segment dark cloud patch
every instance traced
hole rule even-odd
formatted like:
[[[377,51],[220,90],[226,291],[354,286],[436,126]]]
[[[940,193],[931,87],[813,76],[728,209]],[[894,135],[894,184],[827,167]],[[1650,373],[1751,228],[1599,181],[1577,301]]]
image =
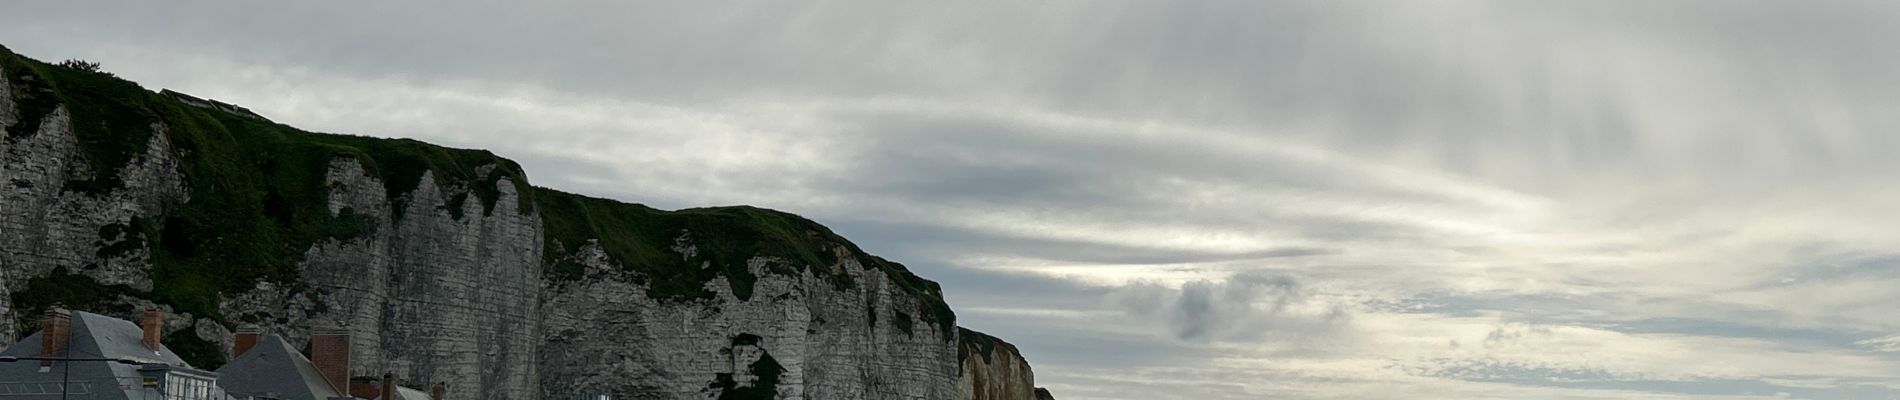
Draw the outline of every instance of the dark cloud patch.
[[[1068,320],[1032,315],[1005,315],[967,313],[959,315],[960,324],[1004,339],[1019,347],[1032,364],[1040,368],[1044,365],[1089,368],[1124,366],[1186,367],[1210,357],[1218,356],[1220,351],[1184,342],[1157,341],[1145,332],[1136,332],[1095,321],[1072,321],[1076,323],[1051,323]]]
[[[1295,278],[1286,275],[1259,273],[1242,273],[1223,281],[1194,281],[1177,288],[1148,284],[1130,285],[1107,297],[1108,301],[1131,315],[1160,323],[1178,339],[1192,341],[1247,341],[1270,337],[1285,339],[1310,339],[1342,329],[1350,322],[1351,316],[1345,308],[1316,301]]]

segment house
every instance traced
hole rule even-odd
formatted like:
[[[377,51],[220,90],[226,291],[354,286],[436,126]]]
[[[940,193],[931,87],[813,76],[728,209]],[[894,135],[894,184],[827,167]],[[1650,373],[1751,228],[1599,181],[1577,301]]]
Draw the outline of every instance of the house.
[[[9,400],[445,400],[446,384],[436,383],[430,392],[399,386],[393,374],[385,373],[382,378],[350,377],[350,331],[333,327],[312,329],[309,356],[300,352],[279,335],[264,335],[257,327],[241,327],[234,336],[232,351],[235,357],[214,372],[193,368],[160,342],[164,314],[156,308],[147,308],[138,324],[93,313],[65,310],[55,306],[47,311],[41,321],[41,330],[0,352],[0,399]]]
[[[137,323],[82,311],[70,311],[55,307],[46,311],[41,319],[41,329],[0,352],[0,397],[21,400],[231,400],[216,384],[218,374],[193,368],[160,342],[163,320],[163,313],[154,307],[146,309]]]
[[[179,92],[168,89],[162,89],[160,94],[178,101],[184,104],[196,107],[217,110],[266,121],[270,120],[252,111],[247,108],[224,102],[213,99],[202,98]]]
[[[254,328],[241,328],[237,335],[233,351],[237,356],[217,370],[219,377],[218,384],[231,395],[242,398],[292,400],[327,400],[348,398],[348,395],[327,380],[317,366],[278,335],[269,335],[259,338],[259,332]]]
[[[350,377],[350,332],[346,329],[331,327],[312,328],[309,357],[300,353],[279,335],[263,335],[256,327],[245,326],[236,331],[232,351],[236,357],[219,369],[219,385],[232,395],[240,398],[290,400],[339,400],[354,399],[443,400],[446,386],[438,382],[431,394],[398,385],[393,375],[385,373],[381,379],[365,377]]]

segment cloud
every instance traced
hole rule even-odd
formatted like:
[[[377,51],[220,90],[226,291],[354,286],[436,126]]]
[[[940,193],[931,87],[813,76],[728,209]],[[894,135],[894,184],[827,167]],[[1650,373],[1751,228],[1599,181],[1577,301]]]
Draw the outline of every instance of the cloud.
[[[1874,351],[1883,352],[1900,352],[1900,335],[1868,339],[1854,343]]]
[[[1244,273],[1221,281],[1193,281],[1176,288],[1148,283],[1129,285],[1109,294],[1106,299],[1132,316],[1160,324],[1177,339],[1193,341],[1255,341],[1266,338],[1298,340],[1312,338],[1345,329],[1352,319],[1345,307],[1318,300],[1290,276]]]

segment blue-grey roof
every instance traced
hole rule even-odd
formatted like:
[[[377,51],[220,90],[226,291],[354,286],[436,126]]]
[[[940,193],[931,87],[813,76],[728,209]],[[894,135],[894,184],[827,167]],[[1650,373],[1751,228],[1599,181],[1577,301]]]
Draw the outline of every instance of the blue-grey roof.
[[[0,393],[11,399],[30,400],[42,397],[59,398],[58,386],[65,378],[73,382],[66,396],[69,400],[143,400],[147,397],[140,383],[142,379],[137,366],[110,362],[89,361],[81,362],[59,362],[43,371],[39,361],[24,360],[0,364]],[[147,349],[141,342],[143,330],[129,321],[86,312],[74,311],[71,315],[70,334],[71,338],[65,358],[87,358],[131,359],[146,363],[160,363],[185,368],[192,368],[170,350],[161,345],[158,351]],[[1,355],[21,357],[39,357],[42,332],[27,337],[7,348]],[[48,396],[20,396],[22,391],[37,391],[49,387],[55,391]],[[71,368],[69,379],[64,368]]]
[[[431,400],[429,394],[419,390],[402,386],[398,386],[396,396],[397,400]]]
[[[336,388],[325,379],[315,365],[278,335],[267,335],[259,340],[253,348],[229,362],[219,369],[219,386],[235,396],[265,396],[288,400],[322,400],[344,396],[341,388]]]

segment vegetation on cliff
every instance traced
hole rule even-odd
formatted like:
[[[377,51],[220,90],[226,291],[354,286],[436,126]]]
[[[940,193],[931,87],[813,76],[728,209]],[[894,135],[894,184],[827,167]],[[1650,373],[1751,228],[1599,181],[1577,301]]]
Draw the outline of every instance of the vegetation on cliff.
[[[545,266],[550,279],[579,279],[581,270],[571,257],[578,248],[596,239],[614,261],[648,279],[651,296],[672,301],[710,298],[704,285],[723,275],[739,298],[749,300],[756,277],[745,264],[756,255],[773,258],[767,272],[810,272],[843,289],[859,284],[834,268],[847,254],[865,269],[883,271],[904,291],[921,299],[920,318],[941,328],[945,338],[951,338],[956,321],[937,284],[917,276],[900,264],[867,254],[820,224],[792,214],[746,206],[661,211],[649,207],[531,187],[518,164],[485,151],[446,148],[417,141],[307,132],[257,117],[190,105],[92,67],[43,63],[0,48],[0,71],[10,84],[20,123],[6,129],[7,144],[32,138],[42,123],[63,107],[69,115],[84,169],[63,183],[62,191],[89,196],[108,196],[125,187],[119,171],[146,154],[156,134],[169,142],[190,199],[163,212],[101,227],[96,245],[101,259],[147,252],[151,265],[152,291],[102,285],[73,270],[30,279],[10,300],[25,316],[57,301],[79,308],[107,307],[121,296],[146,299],[231,326],[244,316],[222,316],[216,307],[220,296],[251,290],[261,280],[292,288],[301,287],[297,266],[309,247],[324,240],[345,240],[376,233],[376,218],[347,208],[333,214],[328,210],[326,173],[334,159],[354,159],[383,183],[397,220],[426,172],[445,190],[455,189],[441,208],[459,219],[470,195],[481,203],[484,214],[495,212],[499,180],[507,177],[520,197],[519,212],[538,212],[544,221]],[[223,363],[221,352],[195,338],[172,338],[166,342],[194,365],[213,369]],[[671,249],[684,234],[695,247],[694,256],[684,257]]]
[[[639,205],[539,188],[535,196],[544,224],[544,257],[551,279],[579,280],[584,272],[574,254],[589,243],[597,243],[615,263],[647,279],[649,297],[665,300],[709,299],[714,295],[704,287],[715,278],[724,276],[736,298],[749,300],[757,277],[748,267],[748,261],[759,256],[774,258],[765,271],[783,273],[808,272],[824,278],[840,289],[856,286],[847,274],[829,268],[840,263],[839,253],[852,255],[863,268],[881,271],[895,281],[901,290],[923,300],[923,319],[938,325],[947,339],[955,325],[954,315],[942,298],[940,285],[915,275],[901,264],[865,254],[860,248],[814,221],[792,214],[749,206],[715,207],[665,211]],[[689,252],[675,251],[674,246],[692,246]],[[909,330],[907,317],[903,329]]]
[[[994,363],[993,354],[1001,340],[987,334],[961,327],[957,327],[959,347],[958,354],[959,363],[963,363],[972,355],[981,356],[986,364]]]

